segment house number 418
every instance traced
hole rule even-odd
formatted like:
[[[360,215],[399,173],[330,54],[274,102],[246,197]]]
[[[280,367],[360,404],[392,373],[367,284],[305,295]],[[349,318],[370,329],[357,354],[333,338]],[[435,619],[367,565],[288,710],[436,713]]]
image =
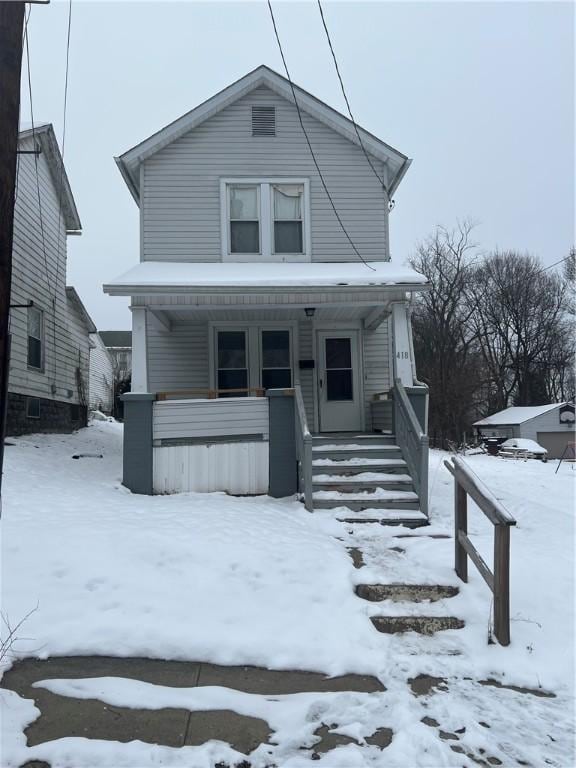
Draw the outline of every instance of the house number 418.
[[[397,359],[408,359],[409,357],[409,353],[406,351],[398,351],[396,357],[397,355]]]

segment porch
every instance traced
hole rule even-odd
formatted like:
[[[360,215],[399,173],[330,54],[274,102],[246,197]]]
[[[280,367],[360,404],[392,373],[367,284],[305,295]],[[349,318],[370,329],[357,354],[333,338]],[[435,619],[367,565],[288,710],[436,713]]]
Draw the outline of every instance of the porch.
[[[220,490],[232,493],[277,493],[271,478],[279,465],[286,465],[293,481],[283,485],[293,494],[296,460],[274,452],[272,435],[274,418],[271,392],[296,392],[310,433],[385,433],[393,430],[391,395],[396,378],[407,388],[414,386],[415,376],[407,291],[425,289],[422,277],[411,270],[394,271],[389,263],[363,264],[162,264],[143,264],[105,289],[111,294],[132,296],[133,338],[132,392],[126,396],[126,427],[133,421],[150,424],[144,442],[150,445],[151,462],[144,492],[162,493],[183,490]],[[151,404],[149,416],[129,414],[147,401]],[[133,449],[140,455],[143,448],[131,448],[125,455],[125,464],[134,464]],[[291,430],[295,430],[295,409],[292,405]],[[424,405],[421,420],[425,432],[426,413]]]

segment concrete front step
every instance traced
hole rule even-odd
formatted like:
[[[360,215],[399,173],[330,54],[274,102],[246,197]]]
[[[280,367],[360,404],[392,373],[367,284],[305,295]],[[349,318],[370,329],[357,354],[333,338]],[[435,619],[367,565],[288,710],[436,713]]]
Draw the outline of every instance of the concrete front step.
[[[340,522],[344,522],[350,524],[366,524],[371,523],[383,525],[402,526],[414,529],[420,527],[425,526],[429,524],[428,518],[418,509],[414,510],[392,508],[384,509],[380,508],[378,509],[368,509],[356,512],[346,509],[342,510],[342,514],[337,518]]]
[[[391,634],[410,632],[415,632],[425,635],[432,635],[440,631],[457,629],[461,629],[465,626],[465,622],[459,618],[448,616],[375,616],[370,618],[377,630],[382,633]]]
[[[440,585],[396,584],[361,584],[356,587],[356,594],[361,598],[373,602],[378,602],[389,600],[396,602],[421,602],[426,601],[435,602],[442,599],[447,599],[458,595],[459,591],[458,587],[447,585]]]

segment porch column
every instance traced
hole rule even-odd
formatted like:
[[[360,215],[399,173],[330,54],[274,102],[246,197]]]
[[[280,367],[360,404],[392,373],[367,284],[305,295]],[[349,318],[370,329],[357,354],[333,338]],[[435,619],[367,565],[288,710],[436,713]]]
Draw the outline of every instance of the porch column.
[[[123,467],[123,484],[134,493],[150,495],[153,493],[153,410],[155,395],[146,393],[138,394],[131,392],[121,396],[124,407]]]
[[[131,307],[132,317],[132,368],[131,393],[148,393],[147,339],[146,330],[146,309],[143,307]]]
[[[269,404],[269,495],[276,498],[280,498],[292,495],[298,491],[295,427],[295,407],[293,390],[269,389],[266,393]]]
[[[413,377],[411,353],[411,343],[407,302],[392,303],[393,346],[394,362],[394,378],[399,378],[405,387],[409,387],[413,386]]]

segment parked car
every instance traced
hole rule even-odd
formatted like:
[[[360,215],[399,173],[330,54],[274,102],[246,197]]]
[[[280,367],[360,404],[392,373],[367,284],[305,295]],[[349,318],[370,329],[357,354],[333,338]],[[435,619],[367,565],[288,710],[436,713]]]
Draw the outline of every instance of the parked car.
[[[497,455],[510,458],[536,458],[546,462],[547,458],[547,450],[533,440],[525,438],[512,438],[503,442]]]

